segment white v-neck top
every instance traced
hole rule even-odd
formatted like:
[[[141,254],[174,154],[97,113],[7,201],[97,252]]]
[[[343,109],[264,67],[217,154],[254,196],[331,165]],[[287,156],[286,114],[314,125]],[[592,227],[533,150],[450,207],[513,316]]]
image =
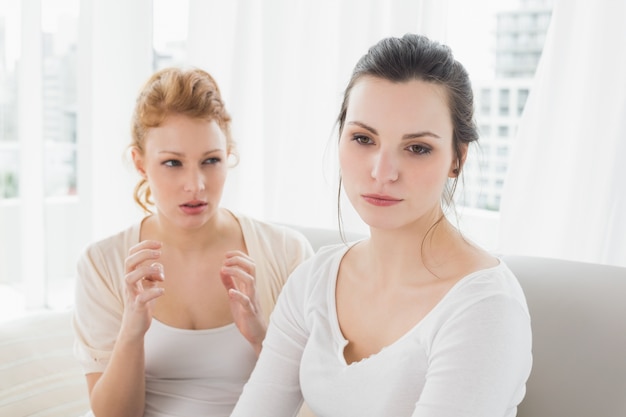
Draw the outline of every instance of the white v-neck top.
[[[524,295],[515,276],[502,261],[495,267],[475,272],[461,279],[423,319],[399,339],[376,354],[348,366],[342,352],[347,343],[339,327],[335,303],[335,291],[338,269],[342,258],[348,249],[344,244],[324,248],[294,271],[277,302],[259,360],[233,413],[232,417],[283,417],[295,415],[303,398],[317,417],[409,417],[513,417],[525,393],[525,384],[530,372],[532,360],[530,319]]]

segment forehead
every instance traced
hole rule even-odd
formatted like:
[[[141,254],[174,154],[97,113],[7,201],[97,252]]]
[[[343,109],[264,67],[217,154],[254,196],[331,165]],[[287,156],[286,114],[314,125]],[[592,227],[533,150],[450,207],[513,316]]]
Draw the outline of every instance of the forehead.
[[[356,82],[351,91],[346,114],[346,123],[353,121],[360,121],[376,127],[388,126],[392,125],[406,129],[430,130],[451,133],[452,129],[452,121],[445,87],[437,84],[416,79],[404,82],[394,82],[376,77],[366,76]]]
[[[173,150],[177,150],[181,148],[192,147],[196,148],[209,147],[213,149],[220,148],[226,149],[226,136],[215,120],[208,120],[196,118],[178,114],[168,115],[160,125],[149,129],[146,136],[146,148],[161,148],[166,147]]]

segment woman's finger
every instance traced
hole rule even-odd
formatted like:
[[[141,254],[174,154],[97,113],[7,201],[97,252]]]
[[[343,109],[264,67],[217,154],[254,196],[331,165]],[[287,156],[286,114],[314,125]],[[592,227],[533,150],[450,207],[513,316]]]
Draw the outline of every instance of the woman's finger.
[[[135,245],[129,250],[127,258],[125,260],[125,271],[129,272],[135,269],[139,265],[147,261],[153,261],[159,258],[161,254],[160,247],[161,249],[161,241],[146,240]]]
[[[155,262],[150,265],[143,265],[136,268],[126,274],[125,279],[127,285],[131,286],[135,286],[138,284],[144,284],[144,280],[148,283],[153,283],[160,282],[164,281],[164,275],[163,266],[160,264]]]
[[[164,293],[164,289],[160,287],[154,287],[146,289],[138,294],[135,299],[136,302],[142,304],[147,304],[151,301],[159,297]]]
[[[255,277],[256,267],[255,262],[251,257],[244,253],[240,251],[229,251],[225,253],[225,257],[223,265],[231,267],[238,266],[249,274]]]
[[[227,289],[235,289],[245,293],[250,296],[254,296],[256,288],[255,278],[251,275],[237,266],[233,267],[228,267],[226,266],[221,268],[220,274],[222,278],[222,281]]]
[[[256,313],[254,306],[250,298],[241,292],[234,289],[228,291],[229,298],[234,301],[241,305],[246,310],[252,313]]]

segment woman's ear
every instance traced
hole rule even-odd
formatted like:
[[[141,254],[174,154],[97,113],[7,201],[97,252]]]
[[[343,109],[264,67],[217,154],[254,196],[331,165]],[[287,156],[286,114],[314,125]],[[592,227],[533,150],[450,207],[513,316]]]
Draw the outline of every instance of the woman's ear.
[[[449,178],[454,178],[458,177],[467,157],[468,149],[468,143],[461,143],[459,146],[459,153],[458,158],[454,158],[451,165],[449,173]]]
[[[138,148],[133,146],[131,149],[131,155],[134,166],[138,173],[145,179],[146,179],[146,174],[144,166],[144,162],[142,153]]]

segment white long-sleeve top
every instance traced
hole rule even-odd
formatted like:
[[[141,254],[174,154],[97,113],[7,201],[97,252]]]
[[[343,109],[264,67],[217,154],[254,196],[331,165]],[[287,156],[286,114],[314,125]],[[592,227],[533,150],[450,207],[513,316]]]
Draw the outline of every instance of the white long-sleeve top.
[[[336,312],[335,291],[338,268],[348,246],[339,245],[324,248],[294,271],[279,297],[258,362],[231,417],[294,417],[304,398],[317,417],[513,417],[525,393],[525,385],[532,365],[530,319],[524,295],[516,277],[502,261],[495,267],[475,272],[462,278],[424,318],[399,339],[376,354],[348,365],[342,353],[348,342],[341,333]]]

